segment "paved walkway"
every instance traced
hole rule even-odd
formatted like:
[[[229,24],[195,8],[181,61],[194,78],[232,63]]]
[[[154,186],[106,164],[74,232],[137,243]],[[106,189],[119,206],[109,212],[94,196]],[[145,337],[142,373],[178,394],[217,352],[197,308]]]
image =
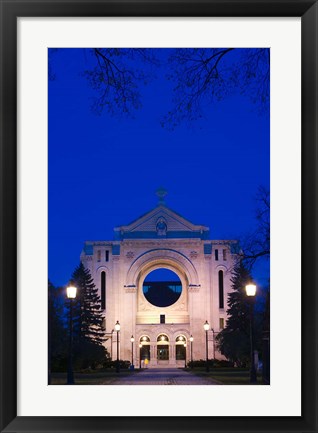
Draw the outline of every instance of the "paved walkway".
[[[149,368],[142,371],[132,375],[124,377],[120,377],[120,372],[118,378],[111,385],[219,385],[220,383],[215,381],[210,378],[202,378],[181,369],[173,368],[175,369],[170,369],[166,368],[162,369],[152,368],[154,369]]]

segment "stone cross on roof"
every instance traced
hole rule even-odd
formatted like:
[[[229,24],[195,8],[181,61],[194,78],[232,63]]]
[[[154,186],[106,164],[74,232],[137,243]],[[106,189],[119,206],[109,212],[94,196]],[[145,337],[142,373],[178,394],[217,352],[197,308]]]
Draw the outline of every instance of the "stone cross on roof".
[[[167,191],[162,187],[160,187],[156,192],[156,194],[159,198],[158,205],[165,205],[165,201],[164,198],[167,194]]]

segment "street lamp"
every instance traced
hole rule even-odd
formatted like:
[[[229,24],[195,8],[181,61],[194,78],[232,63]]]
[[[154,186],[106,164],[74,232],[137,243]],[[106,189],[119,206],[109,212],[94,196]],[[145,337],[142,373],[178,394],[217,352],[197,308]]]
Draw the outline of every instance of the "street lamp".
[[[185,369],[187,365],[186,353],[186,349],[187,345],[185,341],[184,345],[185,351]]]
[[[133,335],[132,335],[130,340],[132,344],[132,348],[131,361],[131,365],[132,367],[131,366],[132,370],[134,366],[133,361],[133,347],[134,339]]]
[[[254,306],[256,291],[256,285],[254,284],[249,284],[245,286],[246,292],[246,293],[249,299],[250,305],[250,365],[250,383],[256,383],[257,381],[257,377],[255,365],[254,352]]]
[[[67,380],[67,384],[69,385],[74,384],[73,362],[73,358],[72,360],[73,354],[73,305],[73,301],[76,297],[77,289],[75,286],[68,286],[66,289],[67,298],[69,299],[70,303],[70,310],[69,331],[69,346],[68,363]]]
[[[141,370],[141,353],[142,345],[140,342],[139,347],[140,350],[139,351],[139,367]]]
[[[191,361],[191,369],[193,369],[193,341],[194,339],[192,335],[191,335],[189,339],[190,341],[190,345]]]
[[[203,326],[206,333],[206,372],[209,372],[208,355],[208,334],[209,326],[210,326],[207,320],[206,321]]]
[[[119,355],[119,340],[120,324],[118,320],[117,321],[114,328],[117,334],[117,355],[116,368],[116,372],[118,373],[120,372]]]

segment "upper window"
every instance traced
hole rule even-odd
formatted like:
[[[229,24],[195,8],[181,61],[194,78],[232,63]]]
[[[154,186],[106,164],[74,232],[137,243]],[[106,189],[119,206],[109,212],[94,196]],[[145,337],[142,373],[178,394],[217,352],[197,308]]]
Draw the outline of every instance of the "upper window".
[[[223,272],[221,269],[218,273],[219,291],[219,308],[224,308],[224,279]]]
[[[218,261],[218,249],[215,249],[215,260]]]
[[[107,249],[105,252],[105,261],[108,262],[109,260],[109,252]]]
[[[223,260],[226,261],[227,259],[227,250],[225,249],[223,249]]]
[[[104,310],[106,307],[106,275],[105,271],[102,271],[101,274],[101,308]]]
[[[97,252],[97,261],[100,262],[101,260],[101,252],[99,249]]]

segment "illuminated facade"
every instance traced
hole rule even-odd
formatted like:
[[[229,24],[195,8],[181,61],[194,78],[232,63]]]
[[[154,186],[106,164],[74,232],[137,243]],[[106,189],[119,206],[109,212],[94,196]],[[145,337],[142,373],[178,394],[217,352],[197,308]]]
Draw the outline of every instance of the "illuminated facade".
[[[191,344],[193,360],[206,359],[206,336],[203,326],[206,320],[209,324],[208,339],[209,358],[221,358],[216,349],[214,340],[217,333],[224,327],[226,319],[227,295],[231,288],[231,273],[237,253],[238,243],[232,240],[209,240],[209,227],[201,225],[195,225],[167,207],[164,202],[165,191],[158,191],[159,202],[157,207],[129,224],[114,229],[114,241],[86,241],[81,256],[81,261],[90,271],[96,285],[99,289],[105,318],[106,331],[109,338],[105,344],[113,359],[117,358],[117,333],[113,332],[116,321],[120,322],[119,345],[119,359],[132,360],[132,349],[131,336],[134,336],[133,351],[133,360],[136,367],[145,362],[150,367],[167,366],[171,367],[182,366],[191,359]],[[189,339],[193,336],[192,345]]]

